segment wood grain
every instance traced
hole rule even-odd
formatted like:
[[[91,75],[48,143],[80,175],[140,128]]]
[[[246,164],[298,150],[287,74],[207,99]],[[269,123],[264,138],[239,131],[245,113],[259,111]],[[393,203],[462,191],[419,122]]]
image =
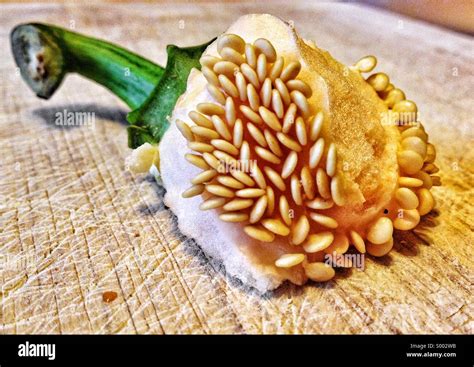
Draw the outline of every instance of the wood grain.
[[[0,231],[1,333],[443,333],[472,333],[474,329],[473,285],[473,187],[474,178],[473,121],[474,70],[473,39],[378,10],[350,5],[278,4],[204,4],[195,5],[163,3],[158,5],[107,4],[98,6],[53,5],[1,5],[0,22],[2,57],[0,61]],[[309,284],[303,287],[286,285],[262,297],[226,276],[224,269],[203,254],[193,241],[178,233],[174,216],[162,203],[163,191],[151,178],[134,177],[123,170],[126,153],[125,106],[101,87],[72,75],[50,101],[39,100],[30,92],[17,73],[9,51],[8,33],[15,24],[30,21],[51,22],[115,42],[164,64],[165,44],[194,45],[208,40],[226,29],[239,15],[251,12],[268,12],[293,21],[300,34],[328,50],[338,59],[349,64],[369,53],[379,58],[379,70],[385,71],[419,106],[427,131],[437,147],[442,187],[436,188],[437,211],[427,216],[416,231],[396,236],[395,252],[380,260],[367,259],[365,271],[352,270],[338,274],[335,280],[323,285]],[[95,126],[57,127],[54,122],[56,112],[64,111],[95,112]],[[119,297],[111,303],[104,303],[102,293],[116,291]]]

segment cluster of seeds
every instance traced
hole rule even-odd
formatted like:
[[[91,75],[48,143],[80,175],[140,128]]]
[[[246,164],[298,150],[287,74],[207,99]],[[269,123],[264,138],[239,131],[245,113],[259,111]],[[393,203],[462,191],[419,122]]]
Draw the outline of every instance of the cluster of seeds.
[[[267,39],[258,39],[251,45],[235,34],[225,34],[218,39],[217,48],[220,57],[206,56],[201,57],[202,72],[207,81],[207,89],[214,102],[200,103],[189,115],[192,125],[177,119],[177,127],[188,141],[189,152],[184,158],[203,171],[191,180],[192,186],[181,195],[186,198],[201,195],[205,199],[200,206],[201,210],[217,209],[221,221],[242,223],[245,234],[259,241],[273,242],[277,236],[287,237],[297,253],[285,254],[274,263],[278,267],[287,268],[302,264],[308,277],[317,281],[325,281],[334,277],[334,269],[320,261],[308,262],[319,254],[347,251],[351,242],[358,251],[381,256],[391,250],[393,227],[400,229],[411,229],[419,222],[419,216],[432,210],[433,200],[426,183],[434,184],[434,179],[426,173],[426,166],[433,172],[434,149],[421,127],[406,129],[403,133],[402,149],[399,158],[400,166],[405,175],[400,178],[400,188],[397,192],[396,199],[406,214],[394,221],[382,216],[372,224],[365,236],[369,242],[366,247],[362,234],[352,231],[346,234],[335,231],[339,225],[335,219],[324,213],[329,208],[344,205],[344,196],[337,172],[337,152],[335,144],[320,136],[325,116],[310,106],[308,100],[312,94],[311,86],[297,78],[302,66],[298,61],[288,61],[278,56],[272,44]],[[376,76],[367,81],[386,95],[387,104],[394,108],[406,100],[398,100],[387,91],[389,84],[383,86],[383,77]],[[371,61],[375,64],[375,58],[369,57],[359,61],[354,68],[363,72],[372,70]]]

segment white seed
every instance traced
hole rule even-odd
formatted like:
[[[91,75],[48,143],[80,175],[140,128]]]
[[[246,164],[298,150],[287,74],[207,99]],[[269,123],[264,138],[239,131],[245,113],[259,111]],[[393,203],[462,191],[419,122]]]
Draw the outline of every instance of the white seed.
[[[280,214],[283,220],[288,226],[292,224],[292,219],[290,213],[290,209],[288,201],[286,197],[287,196],[281,195],[279,201],[279,208]]]
[[[255,125],[251,123],[247,123],[247,129],[252,138],[261,146],[263,147],[267,147],[267,142],[263,133]]]
[[[249,161],[250,159],[250,149],[249,145],[247,141],[243,141],[240,150],[240,158],[239,156],[240,161],[245,162]]]
[[[226,140],[230,141],[232,138],[232,136],[226,124],[219,116],[215,115],[211,117],[211,119],[216,130],[219,134],[221,136]]]
[[[281,99],[286,106],[288,106],[291,102],[290,92],[289,91],[286,84],[279,78],[278,78],[276,79],[275,80],[275,86],[277,89],[281,97]]]
[[[272,85],[271,80],[270,78],[266,78],[262,85],[260,92],[261,101],[263,105],[264,106],[268,108],[270,105],[272,97]]]
[[[194,136],[190,127],[186,123],[181,120],[177,119],[176,121],[176,125],[178,129],[185,138],[186,139],[189,141],[194,141]]]
[[[250,108],[248,106],[242,105],[238,108],[240,108],[240,110],[244,115],[244,116],[252,122],[256,124],[262,124],[263,122],[262,117],[261,119],[260,115],[255,112]]]
[[[427,146],[423,140],[421,138],[417,137],[408,137],[402,140],[402,146],[403,150],[409,150],[413,151],[417,153],[424,159],[426,155],[427,151]]]
[[[337,206],[343,206],[345,201],[343,194],[342,188],[342,184],[339,177],[337,176],[336,176],[332,178],[330,188],[331,186],[331,195],[333,200]]]
[[[230,213],[224,213],[219,215],[219,219],[226,222],[231,222],[235,223],[236,222],[240,222],[247,221],[249,217],[250,216],[246,213],[243,213],[234,212]]]
[[[332,177],[335,175],[336,171],[336,164],[337,158],[336,151],[336,147],[334,143],[331,143],[328,149],[328,151],[326,161],[326,171],[328,175]]]
[[[304,254],[285,254],[280,257],[275,263],[276,266],[280,268],[290,268],[295,266],[303,262],[306,258]]]
[[[301,181],[306,197],[307,198],[311,200],[315,197],[315,184],[310,170],[308,166],[304,166],[301,171]]]
[[[282,157],[283,153],[278,142],[278,141],[274,135],[267,129],[265,129],[264,132],[265,139],[270,149],[273,153],[279,157]]]
[[[277,219],[262,219],[261,223],[266,229],[278,235],[283,236],[288,236],[290,232],[290,228],[287,227],[281,220]]]
[[[355,231],[350,231],[351,241],[354,246],[357,250],[358,251],[363,254],[366,252],[365,242],[363,238]]]
[[[265,194],[267,192],[263,189],[251,188],[245,188],[247,189],[242,189],[237,191],[236,194],[237,197],[246,198],[254,198],[259,197]]]
[[[292,91],[297,90],[304,94],[306,98],[310,98],[312,94],[312,90],[310,86],[308,84],[301,80],[297,79],[293,79],[286,82],[286,85],[289,91]]]
[[[220,87],[220,84],[217,76],[211,68],[207,67],[203,66],[205,67],[202,67],[201,71],[203,74],[208,83],[216,87]]]
[[[303,214],[300,217],[295,223],[292,229],[292,234],[291,243],[294,245],[299,245],[304,242],[308,235],[309,234],[310,226],[308,218]]]
[[[419,179],[411,177],[399,177],[398,182],[399,186],[404,187],[420,187],[423,185],[423,181]]]
[[[378,92],[381,92],[385,90],[389,84],[390,82],[389,77],[384,73],[376,73],[369,76],[366,81]]]
[[[224,47],[229,47],[233,49],[242,54],[244,52],[245,48],[245,42],[240,36],[233,34],[223,34],[218,38],[217,45],[217,49],[219,53],[221,52]]]
[[[324,147],[325,143],[324,138],[321,137],[316,141],[310,149],[309,156],[309,165],[311,169],[313,169],[317,167],[320,161],[324,151]]]
[[[196,185],[208,182],[214,178],[217,174],[217,171],[213,169],[209,169],[209,170],[204,171],[195,176],[191,181],[192,184]]]
[[[209,93],[214,100],[220,104],[224,105],[226,101],[224,94],[222,93],[220,89],[215,86],[211,84],[207,84],[207,89]]]
[[[364,72],[364,73],[372,71],[375,67],[377,63],[377,59],[374,56],[370,55],[364,57],[357,61],[355,65],[354,65],[360,72]]]
[[[393,223],[389,218],[385,217],[380,217],[369,229],[367,234],[367,238],[371,243],[380,245],[385,243],[392,238],[393,230]]]
[[[307,206],[312,209],[322,210],[329,209],[333,207],[334,203],[331,199],[326,200],[322,198],[318,197],[313,200],[306,203],[306,207]]]
[[[310,218],[317,223],[325,227],[329,228],[334,229],[338,227],[338,225],[337,221],[333,218],[317,213],[310,213]]]
[[[268,202],[268,198],[264,195],[257,200],[250,213],[250,217],[249,219],[250,223],[254,224],[258,222],[263,216],[267,207]]]
[[[215,148],[212,145],[200,142],[189,142],[188,144],[188,148],[197,152],[201,152],[202,153],[206,152],[210,152],[214,151]]]
[[[227,78],[233,78],[235,74],[239,69],[239,66],[229,61],[219,61],[214,65],[213,70],[218,76],[219,80],[222,86],[221,76],[225,76]]]
[[[395,220],[393,222],[393,227],[399,230],[404,230],[404,231],[413,229],[417,226],[420,220],[420,216],[419,212],[415,209],[409,210],[405,210],[401,209],[399,214]]]
[[[247,87],[247,95],[250,107],[253,109],[251,110],[257,111],[260,106],[260,99],[256,91],[254,86],[252,84],[248,84]]]
[[[255,88],[259,88],[260,87],[260,83],[258,77],[258,76],[254,69],[250,67],[247,63],[244,63],[240,66],[242,74],[245,76],[246,80],[253,84]]]
[[[203,158],[208,165],[219,172],[221,163],[219,161],[214,155],[209,153],[210,152],[204,152],[203,154]]]
[[[249,225],[244,227],[244,232],[249,236],[259,241],[264,242],[273,242],[275,238],[275,235],[271,232],[264,228],[260,226],[251,226]]]
[[[252,206],[254,202],[252,199],[234,199],[226,203],[223,207],[223,209],[227,211],[236,211],[246,209]]]
[[[292,100],[296,105],[304,118],[305,118],[309,117],[310,113],[310,108],[307,99],[304,95],[304,94],[297,90],[293,90],[290,94]]]
[[[233,143],[236,148],[240,148],[242,144],[243,140],[243,133],[244,135],[243,129],[243,125],[241,120],[239,119],[237,119],[234,125],[233,130]]]
[[[299,143],[294,140],[284,133],[278,132],[276,135],[277,139],[285,146],[290,149],[296,152],[301,152],[302,148],[299,144]]]
[[[435,203],[435,201],[433,196],[429,190],[425,188],[423,188],[418,191],[419,206],[417,208],[418,211],[421,216],[428,214],[434,207]]]
[[[193,126],[189,129],[191,129],[192,133],[198,136],[208,139],[215,139],[219,138],[219,134],[214,130],[212,129],[206,128],[199,126]]]
[[[398,188],[395,193],[395,197],[398,203],[402,209],[408,209],[406,210],[415,209],[418,207],[419,203],[418,197],[416,195],[411,189],[407,188]],[[387,241],[382,241],[385,242]]]
[[[343,254],[347,252],[349,247],[349,241],[348,237],[344,234],[336,234],[333,241],[331,245],[324,250],[325,253],[332,254],[334,251],[338,254]]]
[[[297,106],[293,103],[291,103],[288,108],[285,114],[283,121],[283,125],[282,129],[283,133],[287,134],[288,133],[295,122],[296,116]]]
[[[295,126],[296,134],[298,140],[301,145],[304,146],[307,144],[307,138],[306,125],[302,117],[298,117],[296,120]]]
[[[279,190],[284,191],[286,190],[286,186],[283,180],[279,174],[274,170],[271,168],[265,165],[264,170],[266,174],[269,179]]]
[[[389,253],[393,247],[393,238],[390,238],[388,241],[382,244],[377,244],[367,243],[367,252],[371,255],[376,257],[380,257],[385,255]]]
[[[275,208],[275,196],[274,191],[271,186],[267,186],[266,190],[266,194],[268,201],[266,214],[269,216],[272,216]]]
[[[195,111],[191,111],[188,115],[191,119],[196,125],[204,127],[213,129],[214,127],[210,119],[209,119],[205,116],[202,114]]]
[[[318,138],[322,128],[324,118],[323,116],[323,112],[319,111],[313,118],[310,123],[310,139],[313,143]]]
[[[224,47],[219,54],[220,54],[223,59],[227,61],[229,61],[237,65],[240,65],[245,62],[245,58],[243,57],[241,53],[240,53],[234,49],[229,47]]]
[[[199,103],[196,108],[201,113],[205,115],[211,116],[214,115],[223,115],[225,114],[225,110],[222,106],[214,104],[215,103]]]
[[[213,153],[219,160],[227,165],[231,166],[235,166],[236,164],[236,159],[227,153],[219,150],[214,150]]]
[[[398,162],[399,166],[403,169],[403,171],[410,175],[414,174],[421,170],[423,163],[423,158],[417,153],[413,151],[409,150],[405,150],[398,153]]]
[[[257,59],[257,66],[256,71],[257,69],[257,75],[260,82],[261,83],[265,80],[267,71],[267,59],[265,55],[264,54],[260,54]]]
[[[284,60],[282,57],[278,57],[278,58],[274,63],[270,71],[269,76],[272,81],[273,81],[277,78],[279,78],[283,69],[284,65]]]
[[[281,176],[285,179],[289,177],[294,171],[297,165],[298,161],[298,155],[295,151],[291,151],[288,155],[283,165],[282,170]]]
[[[275,113],[279,119],[283,118],[284,114],[284,108],[280,93],[275,89],[273,89],[272,94],[272,108]]]
[[[205,188],[205,185],[199,184],[198,185],[194,185],[189,188],[182,193],[182,197],[184,198],[188,198],[193,197],[199,195],[203,193]]]
[[[226,200],[225,198],[210,198],[201,203],[199,207],[201,211],[202,210],[208,210],[217,208],[222,206],[225,204]]]
[[[226,187],[221,185],[213,184],[209,184],[205,186],[205,190],[212,194],[217,196],[229,198],[233,198],[235,196],[234,191],[233,191]]]
[[[233,127],[236,120],[236,110],[235,106],[234,101],[231,97],[227,97],[227,98],[225,102],[225,117],[230,127]]]
[[[210,167],[203,158],[202,156],[194,154],[187,153],[186,155],[185,153],[185,159],[190,163],[197,167],[202,169],[203,170],[208,170]]]
[[[331,280],[335,275],[335,270],[329,265],[325,263],[321,262],[317,262],[313,263],[309,263],[304,265],[305,272],[307,277],[313,281],[318,282],[325,282]]]
[[[245,46],[245,51],[246,61],[249,66],[253,68],[256,68],[257,64],[257,54],[254,46],[250,44],[247,43]]]
[[[303,200],[302,199],[300,183],[297,174],[292,174],[290,184],[292,197],[294,201],[297,205],[302,205]]]
[[[251,175],[254,180],[261,189],[266,189],[267,185],[263,174],[255,161],[250,167]]]
[[[229,95],[235,98],[239,98],[239,93],[236,86],[235,86],[229,78],[225,75],[219,75],[218,78],[221,85],[225,92]]]
[[[236,86],[238,90],[239,94],[239,99],[243,102],[245,102],[247,99],[247,92],[246,94],[247,89],[246,88],[247,84],[245,78],[241,72],[237,72],[235,76],[235,80]]]
[[[280,164],[281,162],[280,158],[267,149],[263,148],[259,146],[256,146],[255,149],[256,154],[263,159],[271,163],[276,164]]]
[[[321,233],[313,234],[309,235],[307,239],[303,245],[305,252],[310,253],[314,253],[325,250],[326,248],[330,246],[334,239],[333,233],[329,232],[319,232]]]
[[[268,60],[268,62],[273,63],[276,59],[276,52],[272,44],[267,40],[263,38],[258,38],[254,43],[255,48],[260,52],[265,55]]]
[[[254,186],[255,184],[254,180],[246,173],[238,170],[231,170],[231,175],[239,181],[246,185],[247,186]]]
[[[202,56],[200,59],[200,64],[204,67],[212,68],[219,60],[220,62],[220,58],[212,56],[206,55],[207,56]]]
[[[331,191],[329,181],[329,179],[326,173],[322,168],[318,168],[316,175],[316,182],[319,194],[320,194],[322,198],[327,199],[331,199]]]
[[[301,69],[301,65],[299,61],[295,61],[291,62],[285,67],[281,73],[280,78],[283,82],[293,79],[297,78],[296,77],[299,73]]]
[[[263,120],[269,127],[278,132],[282,130],[282,127],[279,121],[277,116],[271,111],[262,105],[259,109],[260,116],[261,116]]]

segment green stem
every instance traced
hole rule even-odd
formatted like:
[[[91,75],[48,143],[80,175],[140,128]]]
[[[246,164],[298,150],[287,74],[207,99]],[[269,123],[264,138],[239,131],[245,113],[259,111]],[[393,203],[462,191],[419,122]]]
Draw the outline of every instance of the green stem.
[[[59,86],[66,74],[75,72],[104,86],[120,98],[132,109],[138,108],[150,95],[159,82],[164,72],[162,67],[114,44],[81,35],[55,26],[36,23],[18,25],[11,33],[11,44],[14,57],[23,78],[38,97],[47,99],[51,97]]]

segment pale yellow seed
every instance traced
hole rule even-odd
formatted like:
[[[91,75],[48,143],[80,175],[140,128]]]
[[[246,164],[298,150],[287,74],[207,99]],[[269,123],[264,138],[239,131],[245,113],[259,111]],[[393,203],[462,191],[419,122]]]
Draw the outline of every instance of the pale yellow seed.
[[[249,161],[250,159],[250,149],[249,145],[247,141],[243,141],[240,150],[240,155],[239,159],[244,162]]]
[[[307,99],[304,95],[304,94],[297,90],[293,90],[290,94],[292,100],[296,105],[304,118],[310,117],[309,116],[311,111],[310,110],[309,104]]]
[[[208,153],[209,152],[204,152],[203,154],[203,158],[208,165],[219,172],[220,164],[219,160],[212,154]]]
[[[330,186],[329,179],[326,172],[321,168],[318,168],[316,175],[316,182],[319,194],[320,194],[322,198],[327,199],[331,199],[331,191]]]
[[[315,183],[310,170],[308,166],[304,166],[301,171],[301,181],[306,197],[310,200],[312,200],[315,196]]]
[[[410,122],[416,121],[417,108],[416,104],[412,101],[408,100],[404,100],[398,102],[393,106],[392,111],[399,114],[402,114],[403,120],[403,121]]]
[[[262,218],[265,213],[267,207],[268,201],[268,199],[266,195],[262,195],[257,201],[253,207],[250,213],[250,217],[249,219],[250,223],[254,224],[258,222]]]
[[[337,160],[336,147],[334,143],[331,143],[328,149],[326,161],[326,171],[329,176],[332,177],[335,175],[336,171],[336,162]]]
[[[273,81],[277,78],[279,78],[283,69],[284,65],[284,60],[282,57],[278,57],[278,58],[274,63],[270,71],[269,76],[272,81]]]
[[[290,149],[296,152],[301,152],[302,148],[297,141],[294,140],[284,133],[278,132],[276,135],[277,139],[285,146]]]
[[[426,155],[427,151],[427,146],[423,140],[418,137],[408,137],[402,140],[402,148],[405,150],[409,150],[413,151],[417,153],[424,159]]]
[[[285,254],[276,260],[275,265],[276,266],[280,268],[289,268],[293,267],[302,263],[305,259],[306,258],[304,254]]]
[[[207,84],[207,89],[212,98],[218,103],[224,105],[226,101],[226,99],[224,95],[219,88],[211,84]]]
[[[191,119],[196,125],[204,127],[213,129],[214,127],[210,119],[209,119],[205,116],[202,114],[195,111],[191,111],[188,115]]]
[[[329,209],[333,207],[334,203],[330,198],[326,200],[320,197],[318,197],[313,200],[306,203],[306,207],[307,206],[312,209],[322,210]]]
[[[242,74],[243,74],[247,81],[253,84],[255,88],[259,88],[260,87],[260,83],[256,71],[252,68],[246,63],[244,63],[240,66],[241,70]]]
[[[235,196],[234,191],[233,191],[226,187],[222,185],[212,184],[208,184],[205,188],[208,192],[212,194],[217,196],[229,198],[233,198]]]
[[[338,223],[337,222],[334,218],[324,215],[317,213],[310,213],[310,218],[317,223],[325,227],[329,228],[334,229],[338,227]]]
[[[294,173],[291,177],[290,185],[292,197],[294,201],[297,205],[302,205],[303,201],[302,199],[300,183],[297,175]]]
[[[300,216],[300,217],[295,223],[292,229],[292,234],[291,243],[294,245],[299,245],[303,243],[306,239],[309,233],[310,227],[309,220],[304,214]]]
[[[384,102],[388,107],[389,108],[393,108],[394,105],[401,101],[405,100],[406,98],[405,93],[401,90],[402,89],[396,88],[389,91],[385,99],[384,98]]]
[[[228,128],[226,123],[220,117],[216,115],[212,115],[211,119],[215,128],[219,135],[223,137],[226,140],[230,141],[232,138],[232,136]]]
[[[252,206],[254,202],[252,199],[233,199],[225,204],[223,207],[224,210],[229,211],[236,211],[246,209]]]
[[[324,112],[320,111],[311,119],[310,126],[310,140],[313,142],[317,140],[322,129],[324,117],[323,118],[323,113]]]
[[[266,214],[269,216],[272,216],[274,212],[275,206],[275,196],[274,191],[271,186],[267,186],[266,190],[266,194],[268,201]]]
[[[247,186],[254,186],[255,184],[254,180],[246,173],[239,170],[231,170],[231,175],[239,181],[246,185]]]
[[[215,197],[208,199],[201,203],[199,207],[201,211],[213,209],[220,207],[222,207],[226,202],[226,198],[213,198]]]
[[[217,45],[217,49],[219,53],[221,52],[224,47],[228,47],[232,48],[238,52],[242,54],[244,52],[245,48],[245,42],[240,36],[233,34],[223,34],[218,38]]]
[[[177,119],[176,121],[176,125],[178,129],[187,141],[194,141],[194,136],[190,127],[186,123],[181,120]]]
[[[186,155],[185,153],[185,158],[187,161],[195,166],[204,170],[208,170],[210,167],[203,158],[202,156],[194,154],[187,153]]]
[[[384,73],[376,73],[369,76],[370,77],[366,80],[377,92],[381,92],[386,89],[390,82],[389,77]]]
[[[203,193],[205,188],[205,185],[199,184],[192,186],[183,192],[182,195],[183,198],[190,198],[199,195]]]
[[[343,206],[345,202],[342,189],[342,184],[339,177],[337,176],[336,176],[332,178],[330,186],[331,190],[331,195],[333,200],[337,206]]]
[[[245,51],[246,61],[249,66],[253,68],[256,68],[257,64],[257,54],[254,46],[250,44],[247,43],[245,46]]]
[[[277,116],[271,111],[262,105],[259,109],[260,116],[261,116],[263,120],[269,127],[278,132],[282,130],[282,127]]]
[[[313,169],[317,167],[322,157],[324,151],[324,147],[325,143],[324,138],[321,137],[316,141],[310,149],[309,156],[309,165],[311,169]]]
[[[286,197],[287,196],[281,195],[279,201],[279,208],[280,214],[284,222],[289,226],[292,222],[292,218],[288,201]]]
[[[225,164],[233,166],[236,165],[236,159],[227,153],[224,152],[219,150],[214,150],[213,153],[220,161],[225,163]]]
[[[252,84],[248,84],[247,87],[247,96],[249,103],[249,104],[252,109],[252,110],[257,111],[260,106],[260,99],[258,94],[255,89],[255,88]]]
[[[214,178],[217,174],[217,171],[213,169],[210,169],[200,173],[194,177],[191,181],[192,184],[196,185],[208,182]]]
[[[246,198],[254,198],[259,197],[265,194],[267,192],[263,189],[251,188],[245,188],[247,189],[242,189],[237,191],[236,194],[237,197]]]
[[[265,139],[268,145],[268,146],[273,153],[279,157],[282,157],[283,153],[277,139],[276,138],[268,129],[265,129],[264,132]]]
[[[366,248],[364,239],[355,231],[350,231],[351,242],[357,250],[358,251],[363,254],[364,253],[366,252]]]
[[[284,108],[280,93],[275,89],[273,89],[272,94],[272,108],[276,115],[279,119],[283,118],[284,114]]]
[[[219,54],[220,54],[223,59],[227,61],[229,61],[237,65],[240,65],[246,61],[242,54],[230,47],[224,47]]]
[[[434,208],[435,202],[434,198],[430,191],[425,188],[421,188],[418,192],[419,205],[418,205],[417,209],[420,215],[422,216],[427,214]]]
[[[247,99],[247,90],[246,88],[247,84],[245,78],[241,72],[237,72],[235,76],[235,81],[239,94],[239,99],[244,103]]]
[[[367,238],[371,243],[380,245],[385,243],[392,238],[393,230],[393,223],[389,218],[385,217],[380,217],[376,222],[372,224],[367,234]]]
[[[286,186],[283,180],[279,174],[274,170],[271,168],[265,165],[264,170],[266,174],[269,179],[279,190],[284,191],[286,190]]]
[[[289,91],[292,91],[297,90],[304,94],[305,98],[310,98],[312,94],[312,90],[310,86],[305,82],[301,80],[297,79],[293,79],[286,82],[286,85]]]
[[[214,65],[213,70],[218,76],[219,80],[222,86],[222,80],[221,82],[220,76],[225,76],[228,78],[232,78],[239,69],[239,66],[229,61],[219,61]]]
[[[287,134],[288,133],[295,122],[296,116],[297,106],[293,103],[291,103],[288,108],[285,114],[283,121],[283,125],[282,129],[283,133]]]
[[[275,81],[275,85],[280,95],[281,99],[286,106],[288,106],[291,102],[291,100],[290,93],[286,84],[279,78],[278,77]]]
[[[197,106],[197,110],[201,113],[205,115],[211,116],[214,115],[223,115],[225,114],[225,110],[222,106],[214,104],[215,103],[199,103]]]
[[[239,106],[240,110],[244,115],[244,116],[252,122],[256,124],[262,124],[263,122],[262,117],[261,119],[260,115],[253,111],[250,107],[243,105]]]
[[[382,244],[377,244],[367,243],[367,252],[371,255],[376,257],[380,257],[385,255],[389,253],[393,247],[393,238],[390,238],[388,241]]]
[[[234,101],[231,97],[227,97],[225,101],[225,117],[230,127],[233,127],[235,123],[236,119],[236,110],[235,106]]]
[[[260,95],[261,101],[263,105],[264,106],[268,108],[270,105],[272,97],[272,85],[271,80],[270,78],[266,78],[262,85],[262,87],[260,91]]]
[[[308,236],[308,237],[303,245],[305,252],[310,253],[315,253],[324,250],[331,245],[334,239],[333,233],[327,231],[325,232],[321,232],[316,234],[312,234]]]
[[[218,78],[221,85],[225,92],[232,97],[237,98],[239,97],[239,92],[237,88],[229,78],[225,75],[219,75]]]
[[[222,139],[214,139],[209,142],[213,145],[213,146],[220,150],[235,156],[239,153],[239,150],[233,145],[227,141]]]
[[[275,164],[279,164],[281,163],[281,159],[269,150],[261,147],[260,146],[256,146],[255,149],[256,154],[263,159],[271,163]]]
[[[433,182],[431,176],[425,172],[421,171],[420,171],[413,175],[413,176],[418,179],[422,181],[423,181],[423,187],[427,189],[429,189],[433,186]]]
[[[261,83],[265,80],[267,71],[267,59],[265,55],[264,54],[260,54],[257,59],[257,67],[256,69],[258,78],[260,82]]]
[[[246,186],[239,181],[229,176],[218,176],[216,180],[221,184],[230,188],[237,189],[242,189]]]
[[[334,251],[338,254],[343,254],[347,252],[349,247],[349,240],[347,236],[343,234],[336,234],[333,241],[331,245],[324,250],[325,253],[332,254]]]
[[[356,62],[355,66],[360,72],[364,72],[364,73],[372,71],[375,67],[377,63],[377,59],[374,56],[370,55],[362,58]]]
[[[261,226],[251,226],[249,225],[244,227],[244,232],[249,236],[259,241],[264,242],[273,242],[275,238],[275,235],[271,232]]]
[[[423,165],[423,158],[417,153],[413,151],[409,150],[405,150],[398,153],[398,163],[402,170],[408,174],[412,175],[420,171]]]
[[[217,76],[211,68],[207,67],[203,66],[205,67],[202,67],[201,71],[203,74],[208,83],[216,87],[220,87],[220,83],[218,78]]]
[[[281,220],[277,219],[262,219],[261,223],[266,229],[278,235],[283,236],[288,236],[290,232],[290,228],[285,225]]]
[[[297,138],[299,142],[304,147],[307,143],[307,136],[306,125],[302,117],[297,117],[295,125],[295,129]]]
[[[263,133],[255,125],[251,123],[247,123],[247,129],[252,138],[261,146],[263,147],[267,147],[267,142]]]
[[[237,119],[234,125],[233,130],[233,143],[236,148],[240,148],[242,144],[243,140],[243,133],[244,135],[243,129],[243,125],[241,120],[239,119]]]
[[[300,62],[296,61],[292,61],[285,67],[281,73],[280,78],[283,82],[293,79],[297,78],[296,77],[299,73],[301,69],[301,65]]]
[[[395,193],[395,197],[398,203],[402,209],[408,209],[406,210],[415,209],[418,207],[419,203],[418,197],[416,195],[411,189],[407,188],[398,188]]]
[[[420,187],[423,185],[423,181],[419,179],[411,177],[400,177],[399,176],[398,181],[399,186],[404,187]]]
[[[282,172],[281,175],[283,179],[285,179],[289,177],[294,171],[297,165],[298,161],[298,155],[295,151],[291,151],[286,158],[282,168]]]
[[[255,161],[250,167],[251,175],[254,180],[261,189],[266,189],[267,185],[263,174]]]
[[[420,220],[420,215],[418,211],[416,209],[406,210],[401,209],[398,214],[397,218],[393,221],[393,227],[399,230],[404,230],[404,231],[413,229],[417,226]]]
[[[432,163],[427,163],[423,166],[422,170],[430,174],[436,173],[439,172],[439,168],[435,165]]]
[[[264,54],[270,63],[275,62],[276,58],[276,52],[272,44],[268,40],[263,38],[258,38],[254,43],[255,48],[261,53]]]
[[[402,132],[401,137],[403,139],[414,136],[418,137],[424,141],[426,143],[428,139],[426,132],[422,131],[424,130],[417,126],[406,129]]]
[[[210,152],[214,151],[215,148],[212,145],[200,142],[189,142],[188,144],[188,148],[197,152],[201,152],[202,153],[206,152]]]
[[[313,281],[318,282],[325,282],[331,280],[335,275],[335,270],[329,265],[325,263],[321,262],[317,262],[313,263],[309,263],[304,265],[305,273],[307,277]]]
[[[429,163],[433,163],[435,161],[436,157],[436,150],[433,144],[428,143],[427,146],[427,151],[426,155],[425,162]]]
[[[212,68],[219,60],[220,62],[220,58],[212,56],[206,55],[207,56],[202,56],[200,59],[200,64],[204,67]]]
[[[199,126],[193,126],[189,129],[191,129],[192,133],[203,138],[208,139],[215,139],[219,138],[219,135],[215,130]]]
[[[243,222],[248,220],[249,216],[247,213],[243,213],[233,212],[231,213],[224,213],[219,215],[219,219],[223,220],[222,221],[235,223],[238,222]]]

